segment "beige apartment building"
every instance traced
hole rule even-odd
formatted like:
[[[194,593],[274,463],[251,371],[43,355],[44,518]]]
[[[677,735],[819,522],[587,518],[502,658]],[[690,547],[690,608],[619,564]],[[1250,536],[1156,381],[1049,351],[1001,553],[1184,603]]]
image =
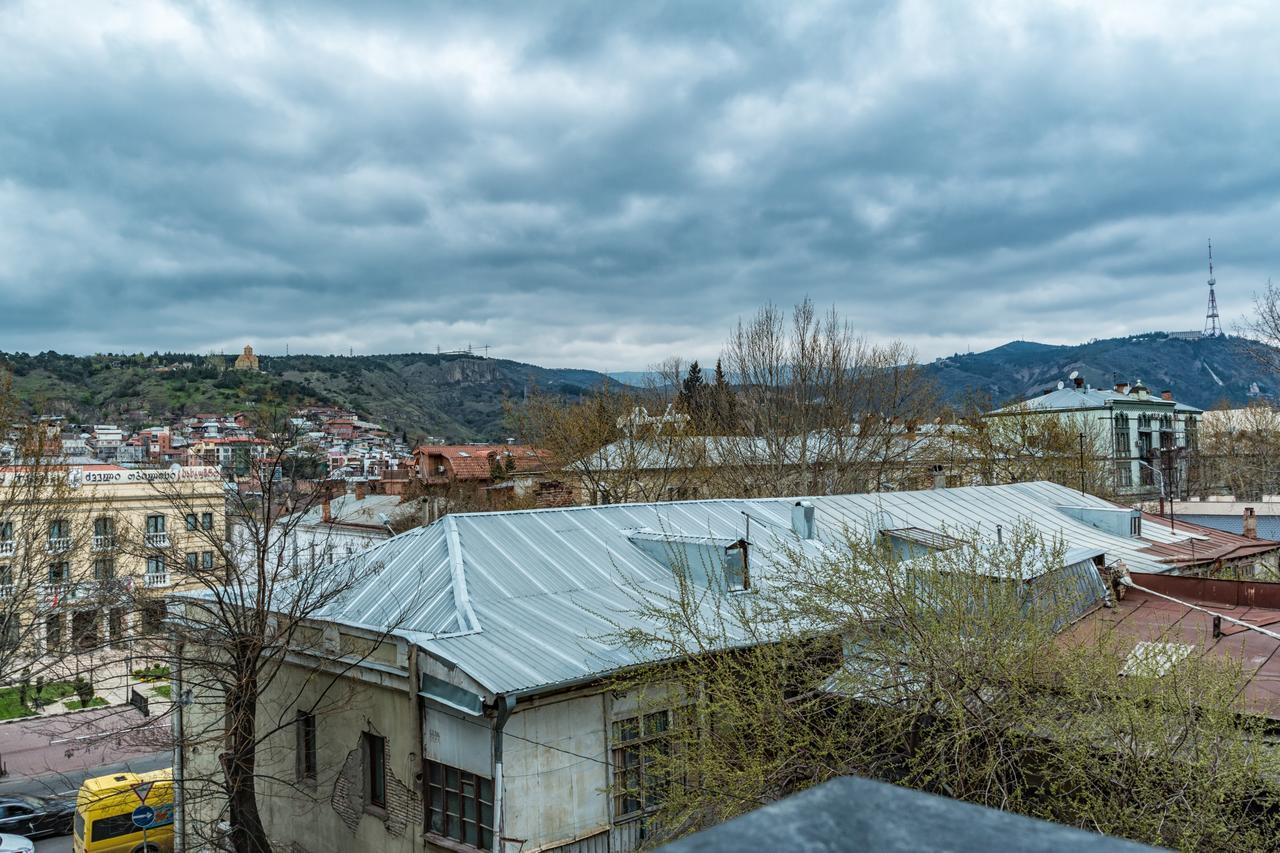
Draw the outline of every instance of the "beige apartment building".
[[[131,469],[109,464],[93,463],[0,467],[0,638],[13,662],[124,648],[129,640],[158,633],[165,614],[163,595],[190,585],[193,571],[214,568],[223,558],[217,543],[225,539],[224,482],[216,467],[172,467],[161,469]]]

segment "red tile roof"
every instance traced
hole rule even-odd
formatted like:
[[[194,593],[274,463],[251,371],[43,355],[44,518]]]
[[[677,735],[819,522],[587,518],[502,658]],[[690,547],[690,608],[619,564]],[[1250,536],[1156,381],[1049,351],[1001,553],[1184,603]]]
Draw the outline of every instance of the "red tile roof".
[[[455,480],[491,480],[491,458],[496,457],[504,463],[509,458],[513,461],[512,473],[534,473],[547,470],[551,458],[549,452],[527,446],[504,444],[470,444],[466,445],[422,445],[415,450],[415,456],[426,455],[438,455],[444,458]]]

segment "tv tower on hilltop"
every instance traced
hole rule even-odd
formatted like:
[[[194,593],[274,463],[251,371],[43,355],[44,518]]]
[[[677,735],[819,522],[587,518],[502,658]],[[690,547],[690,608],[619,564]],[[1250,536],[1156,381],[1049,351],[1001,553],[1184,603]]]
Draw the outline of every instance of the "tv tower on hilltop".
[[[1209,249],[1209,275],[1208,279],[1209,295],[1205,324],[1203,333],[1203,337],[1218,337],[1223,335],[1219,320],[1219,314],[1215,292],[1216,281],[1213,274],[1212,251],[1212,243],[1210,238],[1208,245]]]

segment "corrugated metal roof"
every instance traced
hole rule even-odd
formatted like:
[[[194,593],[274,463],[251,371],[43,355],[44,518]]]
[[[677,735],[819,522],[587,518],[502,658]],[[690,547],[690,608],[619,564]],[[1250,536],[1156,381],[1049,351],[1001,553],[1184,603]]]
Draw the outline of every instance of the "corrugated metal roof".
[[[767,584],[771,561],[784,558],[784,545],[797,546],[789,521],[796,498],[711,500],[449,515],[432,525],[391,538],[354,559],[369,561],[377,574],[319,616],[364,625],[396,625],[396,632],[455,665],[494,692],[518,691],[585,678],[640,661],[607,639],[619,629],[636,625],[637,600],[675,593],[670,569],[635,546],[632,537],[659,534],[717,544],[746,537],[752,543],[751,570],[753,585]],[[1152,525],[1144,525],[1144,539],[1125,538],[1093,527],[1056,509],[1063,505],[1113,507],[1110,503],[1049,482],[1000,486],[805,498],[815,506],[819,540],[837,546],[847,530],[864,536],[881,530],[917,527],[944,535],[995,540],[999,526],[1008,534],[1018,524],[1028,524],[1048,541],[1060,540],[1072,555],[1105,553],[1109,559],[1122,558],[1133,571],[1164,572],[1170,567],[1146,548],[1180,541],[1184,536]],[[798,543],[807,550],[820,547],[817,541]]]
[[[1068,386],[999,409],[992,414],[1009,414],[1028,410],[1040,412],[1071,411],[1109,408],[1117,402],[1139,405],[1149,405],[1155,408],[1169,407],[1174,411],[1182,413],[1202,413],[1199,409],[1179,402],[1166,400],[1156,394],[1141,398],[1132,393],[1122,394],[1109,389],[1079,388]]]

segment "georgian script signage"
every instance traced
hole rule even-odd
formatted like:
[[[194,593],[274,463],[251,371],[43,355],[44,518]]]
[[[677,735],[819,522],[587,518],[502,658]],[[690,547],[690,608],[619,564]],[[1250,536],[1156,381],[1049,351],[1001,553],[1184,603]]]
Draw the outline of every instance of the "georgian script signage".
[[[47,470],[0,472],[0,485],[19,485],[33,482],[66,483],[74,488],[83,485],[109,485],[135,483],[179,482],[196,481],[217,481],[223,479],[218,468],[210,466],[173,467],[162,469],[98,469],[73,466],[64,472]]]

